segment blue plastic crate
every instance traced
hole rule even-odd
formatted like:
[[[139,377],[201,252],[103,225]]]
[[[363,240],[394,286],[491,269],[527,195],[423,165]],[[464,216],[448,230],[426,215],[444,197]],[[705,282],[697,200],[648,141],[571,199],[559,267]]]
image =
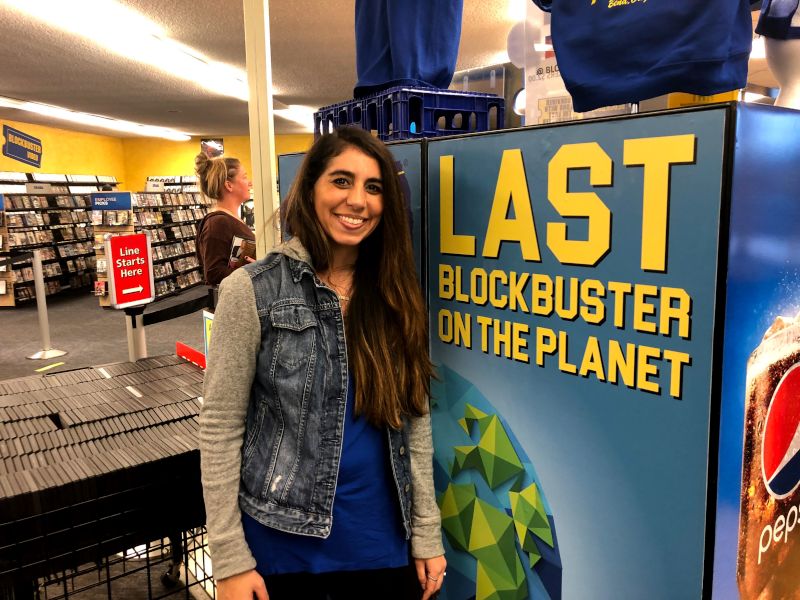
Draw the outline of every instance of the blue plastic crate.
[[[355,125],[376,133],[384,141],[409,139],[502,129],[504,125],[504,98],[495,95],[470,92],[460,92],[430,88],[395,87],[363,98],[350,100],[321,108],[315,114],[315,137],[343,126]]]

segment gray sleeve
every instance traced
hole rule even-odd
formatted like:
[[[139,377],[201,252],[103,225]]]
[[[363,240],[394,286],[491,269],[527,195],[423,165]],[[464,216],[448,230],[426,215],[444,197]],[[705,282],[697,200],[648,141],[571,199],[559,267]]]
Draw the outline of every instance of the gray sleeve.
[[[260,342],[260,326],[251,279],[245,270],[239,269],[223,280],[219,289],[219,299],[214,317],[204,384],[204,399],[200,414],[200,440],[202,480],[210,549],[216,579],[221,579],[253,569],[256,563],[244,537],[238,498],[245,420]]]
[[[445,554],[442,539],[440,512],[436,501],[433,477],[433,450],[430,415],[409,418],[408,442],[410,455],[412,486],[412,507],[411,522],[412,534],[411,541],[412,557],[422,559],[431,558]]]

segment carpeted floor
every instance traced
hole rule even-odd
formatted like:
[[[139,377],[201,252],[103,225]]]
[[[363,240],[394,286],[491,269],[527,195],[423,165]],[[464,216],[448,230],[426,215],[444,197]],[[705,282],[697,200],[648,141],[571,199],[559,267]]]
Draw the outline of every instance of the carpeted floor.
[[[0,380],[37,374],[36,370],[57,363],[65,363],[42,372],[49,373],[128,360],[128,352],[125,316],[123,311],[100,308],[96,297],[84,290],[47,296],[47,304],[51,347],[67,351],[66,355],[58,358],[42,360],[32,360],[25,358],[42,349],[36,302],[28,302],[14,308],[0,308]],[[149,326],[145,329],[148,355],[174,354],[176,340],[203,351],[203,334],[202,311],[188,315]],[[206,295],[206,286],[199,286],[186,291],[181,295],[165,299],[149,306],[145,313],[150,313],[188,300]]]
[[[42,349],[36,304],[29,302],[15,308],[0,308],[0,380],[51,373],[128,360],[125,312],[100,308],[96,297],[84,290],[47,297],[51,347],[67,351],[65,356],[44,360],[30,360],[25,357]],[[160,580],[167,566],[160,556],[154,563],[146,566],[142,560],[123,561],[109,557],[109,564],[82,566],[83,574],[68,573],[66,578],[46,584],[42,580],[36,596],[32,591],[16,590],[16,595],[8,588],[0,587],[0,598],[31,599],[38,596],[41,600],[64,598],[72,600],[153,600],[165,597],[190,600],[211,600],[204,588],[211,584],[200,585],[190,576],[191,586],[185,587],[185,570],[180,574],[184,582],[174,587],[165,587]],[[174,354],[176,340],[203,351],[203,331],[202,310],[191,314],[148,326],[145,330],[148,356]],[[199,286],[176,296],[150,305],[145,312],[149,313],[207,295],[205,286]],[[36,369],[62,363],[39,374]]]

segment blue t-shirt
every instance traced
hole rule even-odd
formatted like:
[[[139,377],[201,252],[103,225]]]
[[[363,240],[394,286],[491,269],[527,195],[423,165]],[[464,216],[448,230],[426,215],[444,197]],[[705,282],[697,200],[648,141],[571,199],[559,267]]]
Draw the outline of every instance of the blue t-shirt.
[[[686,92],[705,96],[745,87],[752,34],[752,24],[749,0],[532,0],[542,9],[552,12],[551,31],[557,62],[565,84],[572,97],[574,110],[582,112],[605,106],[634,102],[672,92]]]
[[[365,418],[354,416],[354,384],[349,376],[342,453],[333,507],[333,521],[330,535],[325,539],[288,533],[265,526],[243,512],[242,521],[247,542],[257,562],[257,570],[262,576],[300,572],[319,573],[339,571],[402,567],[409,564],[409,550],[403,526],[396,486],[393,480],[386,431],[369,424]]]

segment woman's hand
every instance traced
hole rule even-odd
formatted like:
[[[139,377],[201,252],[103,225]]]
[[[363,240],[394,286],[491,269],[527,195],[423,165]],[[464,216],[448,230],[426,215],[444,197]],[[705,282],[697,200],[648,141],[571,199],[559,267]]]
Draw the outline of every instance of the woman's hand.
[[[259,600],[269,600],[264,580],[255,570],[252,570],[217,581],[217,596],[218,600],[253,600],[254,595]]]
[[[421,586],[424,592],[421,600],[427,600],[440,590],[443,584],[445,575],[446,561],[444,555],[427,559],[414,559],[418,578]]]

